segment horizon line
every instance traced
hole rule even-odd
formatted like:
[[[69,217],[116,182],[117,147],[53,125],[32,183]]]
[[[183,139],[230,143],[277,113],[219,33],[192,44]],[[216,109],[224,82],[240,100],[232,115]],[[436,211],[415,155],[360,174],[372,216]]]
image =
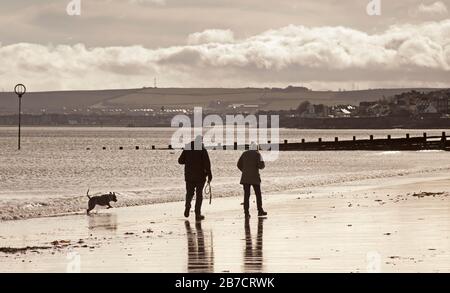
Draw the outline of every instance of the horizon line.
[[[217,89],[229,90],[248,89],[255,89],[259,90],[272,89],[288,89],[289,87],[296,88],[306,88],[310,92],[357,92],[379,90],[403,90],[401,89],[410,90],[424,89],[441,90],[450,89],[450,87],[395,87],[377,88],[355,89],[350,89],[334,90],[330,89],[316,90],[312,89],[302,86],[296,86],[290,85],[286,87],[254,87],[250,86],[246,87],[155,87],[127,88],[116,88],[94,89],[77,89],[55,90],[48,90],[28,91],[27,94],[34,93],[44,93],[67,92],[86,92],[109,91],[127,91],[132,90],[159,89],[163,90],[172,89],[196,89],[200,90]],[[0,92],[1,93],[15,94],[13,90],[11,91],[4,91]]]

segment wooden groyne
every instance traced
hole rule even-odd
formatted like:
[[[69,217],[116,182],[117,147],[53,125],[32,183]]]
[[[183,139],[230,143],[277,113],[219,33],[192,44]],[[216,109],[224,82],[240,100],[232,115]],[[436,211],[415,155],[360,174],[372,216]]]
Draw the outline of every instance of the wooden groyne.
[[[299,142],[289,142],[287,139],[277,144],[269,142],[260,146],[265,150],[274,150],[278,148],[279,151],[367,151],[407,151],[430,150],[443,150],[450,151],[450,138],[445,132],[440,136],[429,136],[425,133],[419,137],[412,137],[408,134],[402,138],[392,138],[391,134],[383,138],[374,138],[373,134],[364,139],[358,139],[354,136],[352,140],[342,140],[337,137],[330,141],[326,141],[319,137],[316,141],[307,142],[304,138]],[[249,149],[249,145],[239,145],[235,143],[232,145],[225,145],[207,146],[206,148],[210,150],[245,150]],[[153,145],[150,147],[136,146],[128,148],[122,146],[114,148],[120,150],[130,149],[139,150],[176,150],[172,145],[160,147]],[[103,150],[108,150],[107,147],[102,147]],[[93,150],[90,146],[87,150]],[[111,150],[115,149],[109,148]]]
[[[287,143],[280,144],[279,147],[280,151],[351,151],[355,150],[366,151],[403,151],[434,150],[450,150],[450,146],[448,138],[446,135],[440,136],[434,136],[428,137],[425,133],[423,137],[411,137],[408,135],[404,138],[393,138],[389,136],[383,139],[374,139],[372,136],[367,139],[362,139],[344,140],[342,141],[337,138],[333,141],[323,141],[319,139],[317,142]]]

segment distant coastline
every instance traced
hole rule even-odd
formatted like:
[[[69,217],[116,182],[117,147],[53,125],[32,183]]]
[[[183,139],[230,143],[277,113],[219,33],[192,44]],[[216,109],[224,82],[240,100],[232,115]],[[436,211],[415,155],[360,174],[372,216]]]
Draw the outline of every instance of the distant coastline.
[[[429,117],[429,118],[416,119],[401,117],[361,117],[357,118],[313,118],[287,119],[280,121],[280,125],[285,128],[310,129],[441,129],[450,128],[450,118]]]
[[[203,115],[217,115],[226,120],[227,115],[278,115],[280,128],[313,129],[437,129],[450,128],[450,89],[434,90],[430,89],[416,90],[398,89],[392,90],[388,89],[344,92],[315,92],[307,88],[290,86],[286,88],[242,89],[169,89],[147,88],[138,90],[78,92],[30,93],[24,101],[26,106],[22,113],[22,122],[24,126],[140,127],[170,127],[173,118],[177,115],[186,115],[192,118],[195,107],[201,107]],[[18,123],[18,113],[12,98],[6,99],[0,92],[0,125],[12,126]]]
[[[450,118],[434,117],[421,117],[417,118],[403,117],[354,117],[332,118],[316,118],[280,117],[280,128],[303,129],[443,129],[450,128]],[[131,128],[138,127],[154,128],[171,127],[171,120],[172,116],[156,117],[139,116],[117,115],[75,115],[53,114],[44,114],[40,115],[22,115],[23,127],[127,127]],[[17,125],[17,115],[9,115],[5,116],[0,116],[0,127],[13,127]]]
[[[374,89],[347,91],[316,91],[302,87],[289,86],[285,88],[151,88],[107,90],[77,91],[29,92],[23,97],[23,113],[39,115],[43,113],[50,114],[103,114],[146,115],[172,113],[172,114],[192,110],[195,106],[215,112],[224,113],[246,112],[253,113],[260,111],[287,111],[296,109],[303,102],[308,101],[314,104],[323,104],[328,106],[341,105],[357,105],[362,102],[374,101],[412,91],[424,93],[443,90],[438,88],[408,88],[386,89]],[[0,92],[0,115],[11,115],[17,113],[17,96],[11,92]]]

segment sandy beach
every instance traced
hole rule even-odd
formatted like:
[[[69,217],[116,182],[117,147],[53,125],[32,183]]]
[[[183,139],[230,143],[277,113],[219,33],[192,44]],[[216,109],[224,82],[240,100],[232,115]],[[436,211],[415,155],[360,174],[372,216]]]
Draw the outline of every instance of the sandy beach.
[[[450,273],[450,0],[365,1],[305,0],[226,1],[138,0],[119,1],[55,0],[27,1],[21,0],[0,3],[0,105],[0,270],[13,284],[54,285],[54,280],[15,281],[12,273],[37,273],[60,273],[69,278],[74,273],[154,273],[155,283],[145,276],[144,286],[154,289],[163,274],[171,274],[163,288],[207,289],[218,288],[272,288],[297,287],[305,285],[296,275],[285,282],[281,273],[346,273],[360,276],[366,273]],[[327,282],[306,276],[313,286],[358,287],[349,278]],[[139,282],[93,278],[98,285],[123,283],[127,291]],[[381,286],[382,282],[363,280],[365,287]],[[83,281],[75,280],[63,283],[83,285],[85,290],[91,287]],[[415,286],[420,277],[413,280],[396,284]],[[200,280],[203,273],[215,275]]]
[[[184,205],[180,202],[101,210],[90,216],[80,214],[15,221],[0,222],[0,272],[7,272],[450,272],[450,197],[447,191],[450,184],[450,176],[446,174],[436,174],[401,176],[387,179],[373,179],[344,184],[324,186],[264,195],[265,209],[270,213],[266,219],[256,218],[255,204],[252,203],[252,218],[246,223],[243,216],[240,197],[214,199],[212,205],[204,204],[205,221],[196,224],[192,217],[187,221],[182,215]]]

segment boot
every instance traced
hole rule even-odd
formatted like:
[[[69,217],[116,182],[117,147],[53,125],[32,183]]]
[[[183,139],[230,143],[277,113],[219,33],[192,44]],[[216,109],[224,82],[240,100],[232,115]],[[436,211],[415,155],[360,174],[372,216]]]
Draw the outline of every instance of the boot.
[[[184,213],[184,215],[187,219],[189,217],[190,213],[190,208],[188,207],[186,207]]]
[[[205,216],[201,215],[196,215],[196,221],[201,221],[205,219]]]
[[[267,216],[267,212],[263,211],[265,210],[260,210],[258,213],[258,217],[262,217]]]

